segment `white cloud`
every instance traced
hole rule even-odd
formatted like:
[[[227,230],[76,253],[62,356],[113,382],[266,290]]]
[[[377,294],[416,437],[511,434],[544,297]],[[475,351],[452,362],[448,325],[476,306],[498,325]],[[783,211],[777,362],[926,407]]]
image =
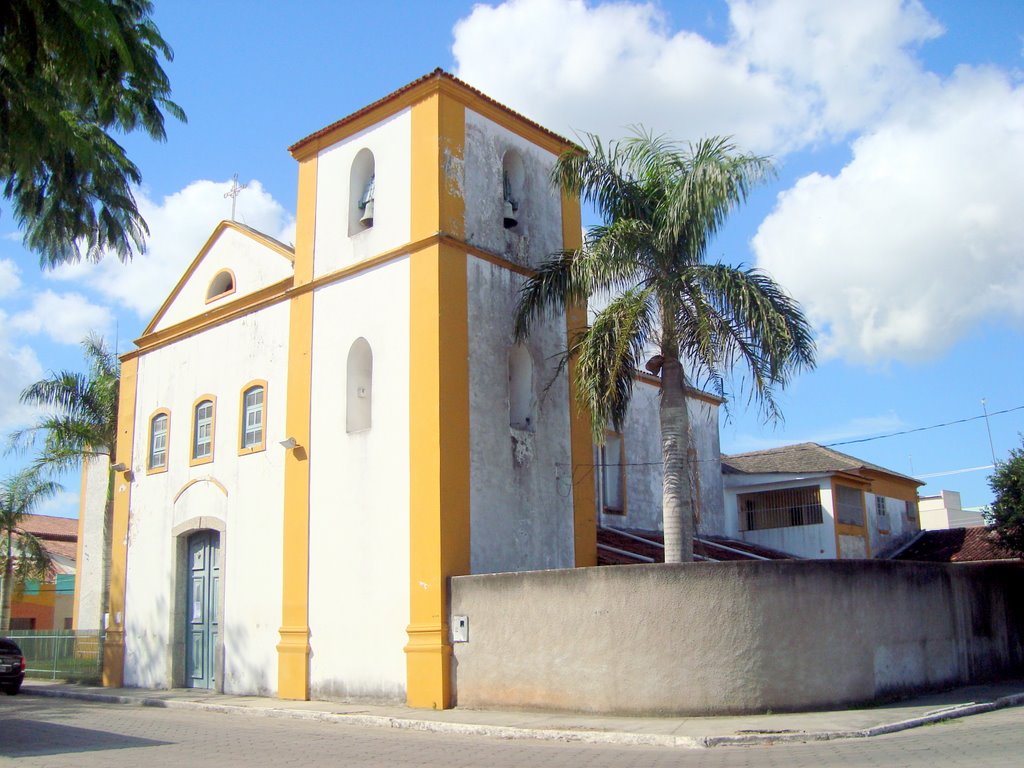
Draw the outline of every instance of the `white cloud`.
[[[23,389],[31,383],[41,378],[43,369],[34,351],[29,346],[20,346],[12,343],[8,333],[9,325],[7,315],[0,309],[0,434],[6,435],[9,430],[30,423],[35,413],[33,408],[22,405],[18,399]]]
[[[98,264],[83,263],[61,267],[49,274],[56,279],[82,281],[110,300],[132,310],[142,319],[148,319],[161,304],[218,224],[230,210],[230,204],[223,196],[232,183],[200,180],[158,202],[142,193],[138,195],[139,209],[150,228],[147,252],[124,265],[109,256]],[[237,199],[237,220],[286,243],[294,240],[294,218],[256,181],[251,181]]]
[[[21,281],[19,277],[20,270],[14,262],[8,259],[0,259],[0,298],[14,294],[21,286]]]
[[[762,224],[753,242],[758,262],[801,300],[821,332],[821,353],[863,362],[935,357],[985,317],[1024,319],[1024,220],[1019,211],[1024,192],[1024,89],[998,70],[961,67],[946,83],[931,82],[903,102],[876,128],[853,143],[853,160],[835,177],[811,174],[780,195],[775,210]]]
[[[12,316],[10,320],[11,327],[28,334],[43,334],[55,342],[67,344],[78,344],[92,332],[107,337],[114,326],[113,314],[109,308],[95,305],[79,293],[58,294],[50,289],[33,295],[31,307]]]
[[[743,148],[761,152],[784,152],[856,129],[899,97],[921,74],[909,49],[941,32],[918,3],[895,0],[867,0],[856,3],[821,3],[816,0],[730,3],[731,34],[726,44],[714,44],[693,31],[670,29],[665,15],[652,3],[608,2],[589,6],[581,0],[510,0],[495,7],[479,5],[455,26],[453,49],[459,75],[504,103],[559,131],[585,130],[608,136],[622,136],[625,126],[638,123],[678,138],[696,139],[709,134],[731,134]]]

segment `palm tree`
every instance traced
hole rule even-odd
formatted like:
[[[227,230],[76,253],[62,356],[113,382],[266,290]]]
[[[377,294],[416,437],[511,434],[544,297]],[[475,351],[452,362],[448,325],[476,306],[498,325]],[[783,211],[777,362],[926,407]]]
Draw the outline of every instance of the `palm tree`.
[[[728,139],[716,137],[685,146],[637,130],[632,137],[604,146],[596,136],[589,135],[590,152],[568,151],[559,158],[552,172],[553,183],[595,207],[605,222],[588,230],[582,250],[555,253],[522,287],[514,324],[517,340],[527,337],[535,320],[597,296],[609,301],[571,343],[568,354],[576,359],[579,404],[590,413],[595,442],[602,443],[608,423],[620,430],[629,403],[636,374],[651,350],[657,350],[646,367],[661,376],[660,420],[663,463],[663,513],[666,562],[692,561],[693,515],[687,453],[690,427],[684,392],[696,380],[724,394],[724,380],[738,366],[750,371],[750,397],[761,405],[768,419],[781,416],[772,391],[784,386],[796,370],[813,367],[815,349],[809,325],[798,305],[764,272],[705,261],[708,245],[732,209],[745,200],[751,187],[774,173],[769,159],[740,153]]]
[[[38,504],[62,490],[58,484],[43,479],[33,470],[25,470],[0,482],[0,557],[2,561],[2,597],[0,601],[0,634],[6,634],[10,627],[11,599],[14,583],[22,585],[30,578],[45,578],[51,566],[50,558],[36,537],[20,528],[23,518],[32,513]]]
[[[38,436],[43,435],[42,445],[33,466],[36,470],[58,473],[77,468],[81,463],[101,456],[108,461],[114,456],[117,432],[117,414],[120,378],[120,365],[116,355],[107,348],[102,338],[90,335],[82,343],[88,372],[61,371],[31,385],[21,393],[21,402],[42,407],[47,412],[35,426],[13,433],[10,438],[11,447],[22,450],[33,447]],[[111,548],[114,473],[108,469],[108,481],[103,523],[103,547],[100,624],[107,609]]]

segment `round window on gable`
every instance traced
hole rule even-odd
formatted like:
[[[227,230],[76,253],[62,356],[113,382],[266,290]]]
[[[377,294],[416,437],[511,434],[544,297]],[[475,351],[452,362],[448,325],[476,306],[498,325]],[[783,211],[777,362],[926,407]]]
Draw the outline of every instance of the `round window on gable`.
[[[505,229],[517,230],[522,218],[522,209],[525,177],[525,170],[523,160],[517,151],[510,149],[503,155],[502,168],[502,183],[503,225]]]
[[[229,270],[222,270],[216,274],[210,283],[207,291],[206,298],[207,302],[218,299],[235,291],[235,281],[233,273]]]

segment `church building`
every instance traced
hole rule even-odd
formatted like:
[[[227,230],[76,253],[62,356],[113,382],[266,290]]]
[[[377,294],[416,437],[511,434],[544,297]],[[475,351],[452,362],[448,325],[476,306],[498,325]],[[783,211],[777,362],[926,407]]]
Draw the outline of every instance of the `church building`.
[[[588,420],[572,399],[574,367],[558,365],[572,332],[586,322],[585,306],[539,323],[527,342],[515,343],[512,316],[524,277],[551,254],[582,245],[580,204],[550,184],[551,166],[573,144],[438,70],[294,144],[289,150],[299,165],[295,247],[233,222],[220,223],[122,363],[108,621],[104,671],[106,684],[159,688],[189,686],[294,699],[354,697],[436,708],[451,706],[451,645],[447,579],[455,575],[594,566],[599,523],[660,526],[661,477],[657,377],[640,376],[626,428],[595,449]],[[718,438],[718,399],[695,392],[690,402],[701,513],[713,530],[723,511]]]

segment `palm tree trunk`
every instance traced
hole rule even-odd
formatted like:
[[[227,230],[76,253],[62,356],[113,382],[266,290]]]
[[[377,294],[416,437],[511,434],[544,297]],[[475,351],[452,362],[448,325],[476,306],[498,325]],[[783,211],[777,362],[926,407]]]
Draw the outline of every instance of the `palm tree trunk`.
[[[664,349],[663,356],[661,400],[659,409],[664,470],[663,483],[663,520],[666,564],[693,561],[693,515],[690,473],[687,464],[687,449],[689,442],[689,418],[685,395],[685,382],[681,364],[676,354],[664,354],[670,350]]]
[[[12,531],[8,528],[6,532],[6,555],[4,564],[2,586],[0,601],[0,634],[5,635],[9,632],[10,626],[11,601],[13,574]]]

